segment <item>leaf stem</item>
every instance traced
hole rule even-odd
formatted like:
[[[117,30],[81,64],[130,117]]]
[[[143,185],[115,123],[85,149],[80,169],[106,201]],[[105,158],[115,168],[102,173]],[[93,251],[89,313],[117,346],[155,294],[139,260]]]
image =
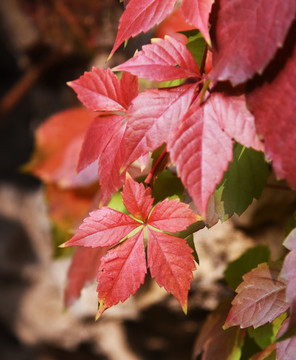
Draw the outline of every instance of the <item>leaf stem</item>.
[[[201,76],[204,72],[206,61],[208,50],[208,46],[206,43],[205,49],[203,55],[203,56],[200,67],[200,70]]]
[[[155,163],[150,172],[147,176],[144,182],[147,184],[150,184],[152,180],[152,179],[157,171],[159,169],[162,162],[167,162],[168,156],[167,150],[167,146],[165,146],[162,152]]]

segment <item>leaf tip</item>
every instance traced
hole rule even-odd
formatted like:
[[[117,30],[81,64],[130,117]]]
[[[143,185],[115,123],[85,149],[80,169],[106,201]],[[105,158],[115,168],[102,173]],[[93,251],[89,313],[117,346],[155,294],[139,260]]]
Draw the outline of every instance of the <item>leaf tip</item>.
[[[100,318],[103,313],[107,308],[107,307],[104,302],[99,300],[99,306],[95,317],[95,321],[96,321]]]

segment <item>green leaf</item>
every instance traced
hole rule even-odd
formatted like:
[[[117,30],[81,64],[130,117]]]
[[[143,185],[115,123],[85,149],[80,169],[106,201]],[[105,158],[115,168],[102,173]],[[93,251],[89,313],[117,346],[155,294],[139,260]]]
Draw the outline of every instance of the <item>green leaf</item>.
[[[199,68],[200,68],[202,60],[206,45],[206,43],[200,32],[196,33],[198,34],[194,34],[188,37],[188,41],[186,46],[193,56]]]
[[[116,192],[112,197],[108,205],[108,207],[114,210],[128,214],[128,212],[123,203],[123,200],[120,192]]]
[[[235,144],[234,149],[233,161],[229,165],[227,172],[225,172],[222,182],[217,188],[213,196],[216,204],[221,203],[217,208],[219,217],[222,221],[225,221],[235,213],[241,215],[252,202],[254,198],[258,200],[266,183],[266,180],[269,173],[268,164],[265,162],[263,153],[254,150],[249,148],[246,148],[239,144]]]
[[[248,329],[248,333],[250,337],[254,339],[254,340],[258,345],[261,349],[265,349],[268,345],[272,344],[276,339],[276,336],[280,328],[282,323],[285,319],[287,317],[287,313],[283,313],[275,319],[272,323],[268,323],[262,326],[256,328],[250,327]]]
[[[163,200],[174,195],[176,195],[180,198],[181,202],[183,200],[183,196],[184,188],[181,181],[178,177],[173,175],[170,171],[166,170],[165,170],[160,173],[155,182],[153,187],[152,194],[153,198],[155,199],[155,203]]]
[[[186,238],[187,244],[190,246],[193,251],[194,260],[195,260],[198,265],[199,263],[199,258],[197,253],[196,250],[194,242],[194,236],[195,235],[191,234],[187,237]]]
[[[249,336],[248,332],[247,332],[245,337],[244,342],[242,349],[242,355],[240,359],[241,360],[250,360],[250,357],[255,354],[259,352],[261,349],[254,340],[254,339]]]
[[[242,281],[242,276],[251,270],[256,267],[261,263],[268,262],[270,257],[270,250],[267,246],[263,245],[259,245],[249,249],[244,253],[237,259],[229,263],[227,267],[224,272],[224,277],[228,285],[235,290]]]

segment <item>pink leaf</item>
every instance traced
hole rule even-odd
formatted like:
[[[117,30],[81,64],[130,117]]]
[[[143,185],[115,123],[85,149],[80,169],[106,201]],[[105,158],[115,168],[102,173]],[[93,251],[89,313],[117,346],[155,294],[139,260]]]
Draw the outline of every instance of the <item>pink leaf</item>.
[[[181,9],[184,17],[188,22],[196,27],[202,34],[208,44],[212,44],[211,43],[209,31],[209,17],[214,0],[183,0],[182,2]]]
[[[288,44],[279,55],[284,56],[291,51],[291,54],[284,65],[279,64],[281,71],[274,77],[274,69],[272,68],[272,79],[268,79],[262,86],[255,89],[247,98],[248,104],[255,116],[257,129],[258,133],[263,137],[265,144],[265,154],[268,160],[272,160],[272,166],[278,178],[285,178],[291,187],[296,188],[296,157],[290,155],[296,153],[296,124],[295,120],[296,106],[295,97],[296,99],[296,84],[294,80],[296,77],[296,56],[295,33],[296,27],[293,26],[290,39],[292,43],[292,47]],[[282,3],[286,7],[287,2]]]
[[[184,230],[190,225],[200,219],[198,215],[191,210],[187,204],[181,202],[177,199],[171,200],[165,199],[165,200],[157,204],[153,210],[148,220],[148,224],[159,229],[164,231],[175,232]]]
[[[98,248],[94,249],[90,248],[78,247],[75,251],[67,276],[67,285],[65,291],[65,306],[68,307],[70,306],[79,298],[81,290],[89,283],[95,280],[98,270],[101,259],[106,253],[108,251],[108,247],[106,248]]]
[[[85,218],[83,222],[74,236],[64,244],[64,247],[73,246],[98,247],[102,247],[111,246],[117,243],[132,231],[140,225],[140,224],[129,216],[125,214],[103,206],[101,209],[91,212],[89,217]]]
[[[112,50],[110,56],[112,56],[119,46],[126,40],[137,35],[142,32],[146,32],[150,29],[155,25],[160,23],[168,14],[172,12],[175,4],[176,0],[130,0],[122,16],[121,17],[115,42]]]
[[[108,308],[116,304],[120,301],[123,302],[131,295],[135,293],[143,282],[146,272],[146,263],[144,247],[143,230],[142,230],[116,247],[110,250],[106,256],[102,258],[98,274],[98,289],[99,307],[97,315],[97,318]]]
[[[127,165],[134,161],[142,155],[154,150],[169,139],[172,132],[181,120],[191,104],[195,91],[196,85],[190,84],[167,90],[162,90],[156,89],[148,90],[140,94],[132,103],[128,111],[129,117],[126,134],[126,163]]]
[[[295,250],[296,248],[296,228],[294,228],[288,235],[283,244],[284,246],[290,250]]]
[[[151,211],[153,204],[153,199],[151,196],[151,189],[149,188],[145,189],[144,185],[140,184],[135,181],[128,175],[122,192],[123,202],[128,211],[136,218],[145,221]]]
[[[186,115],[183,121],[168,144],[169,149],[172,161],[176,164],[178,172],[184,185],[188,190],[193,199],[198,210],[202,217],[205,217],[210,196],[221,181],[230,161],[232,160],[232,140],[221,130],[218,121],[222,114],[216,112],[212,96],[204,105],[200,106],[198,100],[194,103]]]
[[[285,340],[277,342],[276,345],[276,353],[277,357],[275,357],[279,360],[293,360],[295,359],[296,347],[296,337],[294,336]],[[287,331],[289,323],[289,318],[288,318],[284,320],[277,336],[278,338],[282,336]]]
[[[142,51],[138,52],[134,57],[115,68],[114,71],[128,71],[142,78],[146,78],[152,81],[162,81],[179,79],[184,78],[200,78],[200,73],[194,58],[187,48],[185,44],[171,37],[167,37],[164,39],[157,39],[151,44],[143,46]]]
[[[163,286],[168,292],[172,293],[179,302],[184,312],[187,313],[187,299],[190,283],[193,278],[192,272],[195,268],[194,259],[192,254],[192,250],[187,244],[185,240],[177,237],[154,231],[148,227],[148,265],[151,271],[151,275],[161,287]]]
[[[274,56],[278,47],[282,46],[290,26],[295,17],[296,7],[296,2],[293,0],[251,0],[247,1],[243,0],[220,0],[219,4],[218,19],[215,28],[215,40],[213,46],[213,70],[212,79],[221,81],[228,80],[234,85],[244,82],[258,72],[262,72],[263,70]]]
[[[110,116],[104,116],[106,117],[99,116],[92,122],[88,129],[84,139],[80,153],[79,162],[77,168],[78,172],[82,170],[87,166],[99,158],[102,153],[110,140],[121,124],[125,118],[123,116],[115,115]]]
[[[238,294],[234,299],[232,303],[232,307],[228,315],[225,325],[227,327],[238,325],[243,328],[251,326],[258,327],[268,322],[272,322],[275,318],[287,310],[289,305],[285,300],[286,281],[283,280],[280,276],[281,267],[275,264],[271,265],[264,263],[243,276],[243,281],[236,290]]]
[[[93,67],[91,72],[85,72],[80,78],[69,83],[69,85],[77,94],[79,99],[84,105],[88,110],[104,112],[107,111],[125,111],[127,107],[121,88],[119,81],[115,74],[109,69],[108,70]]]

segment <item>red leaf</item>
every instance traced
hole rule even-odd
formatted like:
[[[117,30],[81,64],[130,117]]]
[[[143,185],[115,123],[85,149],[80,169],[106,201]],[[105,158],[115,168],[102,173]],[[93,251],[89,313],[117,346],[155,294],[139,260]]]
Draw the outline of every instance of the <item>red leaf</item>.
[[[211,44],[210,36],[209,31],[209,17],[214,0],[183,0],[182,3],[181,8],[183,15],[188,22],[193,25],[198,29],[199,29],[208,44]]]
[[[101,258],[105,255],[109,248],[97,248],[95,249],[79,247],[76,250],[71,263],[67,276],[67,285],[65,291],[65,306],[68,307],[70,306],[79,298],[81,290],[89,283],[95,280],[98,270]]]
[[[132,103],[128,111],[129,118],[126,133],[126,163],[127,165],[134,161],[142,155],[154,150],[168,140],[170,135],[174,129],[182,119],[190,105],[194,95],[196,86],[191,84],[178,87],[167,90],[162,90],[156,89],[148,90],[140,94]]]
[[[79,99],[84,105],[88,110],[104,112],[107,111],[125,111],[127,107],[118,78],[116,76],[109,68],[108,70],[93,67],[91,72],[86,72],[78,79],[68,83],[77,94]]]
[[[121,124],[124,120],[124,116],[115,115],[102,117],[98,116],[90,125],[85,136],[80,153],[79,162],[77,168],[78,173],[87,166],[99,158],[102,153],[110,140]]]
[[[125,148],[124,137],[126,129],[126,123],[117,128],[108,144],[104,150],[99,160],[99,182],[101,186],[101,199],[100,204],[105,205],[109,202],[112,195],[115,191],[120,189],[125,178],[125,174],[123,172],[120,176],[120,170],[123,164],[124,160]]]
[[[244,96],[226,96],[221,93],[214,93],[211,97],[211,103],[214,110],[217,115],[217,118],[221,128],[232,138],[243,145],[259,151],[264,151],[264,145],[258,138],[255,125],[255,120],[252,114],[247,110],[245,98]]]
[[[157,204],[153,210],[148,220],[148,224],[159,229],[164,231],[175,232],[184,230],[190,225],[200,219],[198,215],[191,210],[187,204],[181,202],[177,199],[171,200],[165,199],[165,200]]]
[[[187,48],[185,44],[171,37],[167,37],[164,39],[154,39],[153,43],[148,45],[144,45],[141,51],[137,53],[134,57],[115,68],[114,71],[127,71],[142,78],[146,78],[152,81],[164,81],[185,78],[200,78],[200,72],[194,58]]]
[[[110,250],[107,255],[102,260],[99,268],[98,277],[98,288],[99,308],[97,314],[97,318],[108,308],[116,304],[120,301],[122,302],[126,300],[131,294],[135,294],[138,289],[143,282],[146,272],[146,261],[144,247],[143,230],[142,230],[116,247]]]
[[[136,221],[129,216],[125,214],[103,206],[101,209],[91,212],[87,218],[86,217],[74,236],[64,244],[64,247],[73,246],[98,247],[102,247],[111,246],[117,243],[132,231],[140,225],[140,223]]]
[[[112,50],[110,56],[112,56],[117,49],[124,41],[129,39],[130,37],[134,37],[140,33],[145,32],[152,28],[155,25],[160,23],[168,14],[172,12],[175,4],[176,0],[130,0],[122,16],[121,17],[115,42]]]
[[[187,313],[187,299],[190,283],[193,278],[192,272],[195,268],[194,258],[192,254],[192,249],[189,247],[184,239],[179,238],[166,234],[154,231],[148,227],[148,265],[151,271],[151,275],[161,287],[163,286],[168,292],[172,293],[179,302],[184,312]]]
[[[262,72],[273,57],[278,49],[283,43],[289,28],[295,17],[296,7],[296,2],[293,0],[251,0],[247,1],[243,0],[221,0],[219,3],[218,19],[215,28],[215,40],[213,48],[213,69],[212,80],[230,80],[233,86],[244,82],[258,72]]]
[[[227,327],[238,325],[243,328],[251,326],[258,327],[268,322],[272,322],[275,318],[287,310],[289,305],[285,300],[286,283],[280,276],[281,267],[275,264],[271,265],[264,263],[243,276],[243,281],[236,290],[238,294],[234,299],[232,303],[232,307],[228,315],[225,325]]]
[[[145,221],[150,213],[153,206],[153,199],[151,196],[151,189],[149,188],[145,189],[144,184],[139,184],[132,180],[131,176],[128,176],[124,185],[122,193],[123,202],[128,211],[136,218]]]
[[[125,102],[129,106],[132,101],[138,94],[138,78],[127,72],[123,72],[122,75],[120,82],[121,92],[125,101]]]
[[[266,82],[250,94],[247,99],[249,105],[255,116],[257,129],[258,133],[264,138],[265,146],[265,154],[268,160],[272,160],[272,164],[277,177],[286,179],[290,186],[296,189],[296,157],[291,155],[296,153],[296,124],[295,120],[296,106],[295,97],[296,99],[296,85],[295,81],[296,75],[296,57],[295,34],[295,27],[294,25],[291,34],[291,38],[294,48],[286,50],[288,51],[293,50],[292,54],[281,68],[281,71],[273,79]],[[290,3],[289,1],[282,3],[286,8],[286,3]]]
[[[179,173],[183,184],[188,189],[189,193],[193,199],[198,210],[202,217],[206,216],[207,207],[209,199],[216,187],[222,180],[224,172],[227,168],[228,164],[232,159],[232,140],[221,129],[217,120],[224,114],[216,113],[215,104],[211,97],[204,105],[200,106],[198,100],[194,103],[186,115],[183,121],[168,144],[169,149],[172,161],[176,164]]]

